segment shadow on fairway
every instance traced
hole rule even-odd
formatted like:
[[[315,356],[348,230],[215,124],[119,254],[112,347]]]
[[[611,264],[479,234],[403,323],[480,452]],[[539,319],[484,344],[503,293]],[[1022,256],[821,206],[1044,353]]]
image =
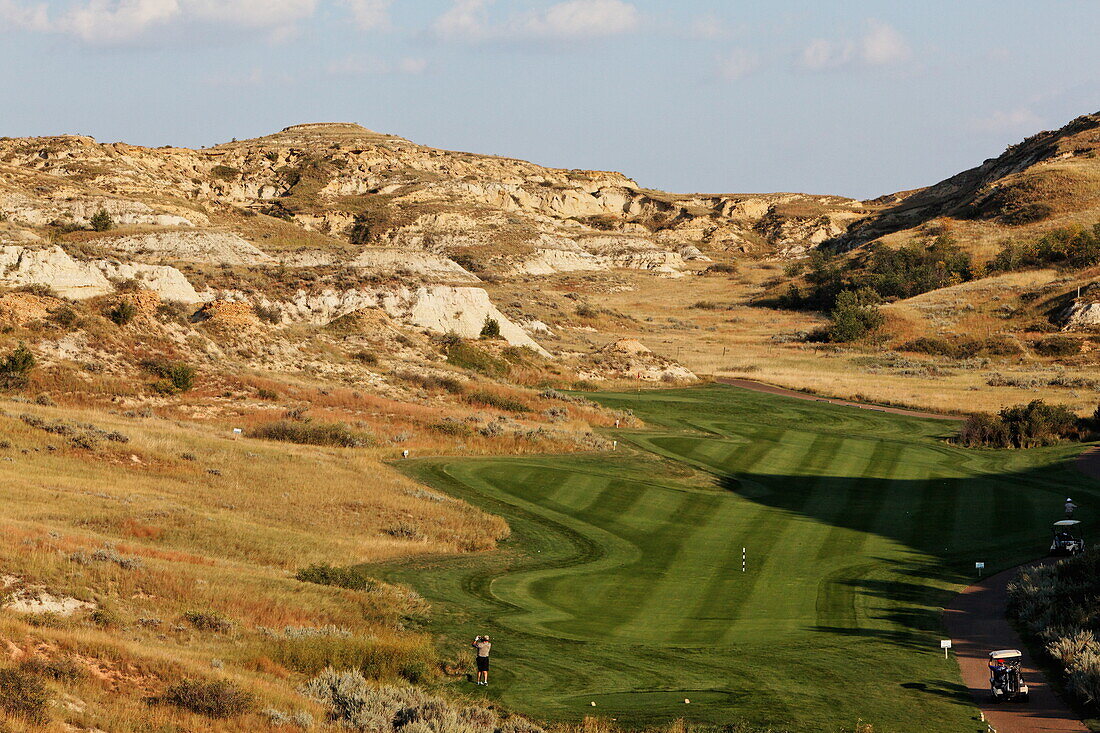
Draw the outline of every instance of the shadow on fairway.
[[[911,563],[883,557],[871,558],[890,572],[867,577],[858,573],[834,578],[830,582],[871,600],[872,618],[893,623],[895,630],[823,623],[815,628],[831,634],[856,638],[872,638],[908,649],[925,649],[929,633],[942,629],[941,610],[953,594],[950,586],[976,579],[975,562],[985,562],[987,574],[1046,555],[1052,523],[1062,517],[1062,502],[1067,494],[1092,511],[1084,516],[1086,538],[1095,538],[1098,524],[1092,518],[1100,513],[1100,483],[1080,475],[1071,461],[1063,461],[1020,472],[918,480],[825,476],[765,475],[753,473],[718,475],[718,486],[759,504],[853,532],[829,537],[832,545],[815,549],[819,553],[850,552],[854,559],[859,553],[861,532],[889,538],[918,552]]]

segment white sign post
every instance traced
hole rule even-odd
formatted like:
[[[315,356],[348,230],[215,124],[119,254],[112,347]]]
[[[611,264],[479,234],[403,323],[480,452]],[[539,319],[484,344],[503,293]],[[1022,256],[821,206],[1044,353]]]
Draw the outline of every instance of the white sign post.
[[[952,642],[950,639],[940,640],[940,647],[944,650],[945,660],[949,658],[948,655],[948,651],[952,646]]]
[[[975,567],[978,575],[980,578],[985,567],[985,562],[976,562]]]

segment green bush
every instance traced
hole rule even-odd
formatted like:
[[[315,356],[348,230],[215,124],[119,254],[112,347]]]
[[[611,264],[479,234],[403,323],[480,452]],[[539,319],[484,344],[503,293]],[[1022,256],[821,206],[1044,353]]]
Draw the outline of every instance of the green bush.
[[[303,422],[284,419],[260,425],[248,431],[249,437],[300,444],[355,448],[366,447],[374,443],[370,434],[354,431],[343,423],[325,423]]]
[[[36,364],[35,355],[22,343],[0,361],[0,389],[6,390],[21,389],[27,385],[30,373]]]
[[[1075,268],[1085,268],[1100,264],[1100,223],[1096,223],[1091,229],[1069,228],[1055,229],[1032,241],[1020,242],[1015,240],[1006,242],[989,265],[991,271],[1011,271],[1040,266],[1063,265]]]
[[[40,677],[28,671],[14,668],[0,669],[0,710],[9,715],[22,718],[34,723],[42,723],[46,720],[50,703],[50,694]]]
[[[230,166],[222,165],[215,165],[211,170],[211,174],[215,179],[224,180],[232,180],[241,174],[240,173],[239,169]]]
[[[127,325],[136,317],[139,311],[136,305],[127,300],[122,300],[117,303],[106,312],[106,316],[113,322],[118,325]]]
[[[464,383],[454,378],[447,376],[431,375],[427,375],[409,371],[402,371],[394,375],[403,380],[420,386],[430,390],[441,389],[452,394],[462,394],[466,388]]]
[[[829,315],[831,323],[828,329],[829,340],[835,342],[849,342],[861,339],[880,328],[886,320],[876,305],[881,301],[875,292],[866,287],[856,291],[845,290],[838,294],[835,306]]]
[[[49,315],[49,320],[65,328],[73,328],[79,323],[79,317],[75,310],[68,306],[64,306],[53,311]]]
[[[520,400],[510,397],[483,390],[479,390],[469,394],[464,398],[467,403],[474,406],[494,408],[505,411],[518,413],[529,412],[528,406]]]
[[[1064,440],[1081,439],[1087,432],[1089,426],[1064,405],[1049,405],[1039,399],[1027,404],[1003,408],[997,416],[982,413],[971,415],[962,426],[956,440],[967,447],[1030,448],[1055,444]]]
[[[183,614],[183,618],[194,628],[201,631],[208,631],[220,633],[225,633],[231,630],[233,626],[232,622],[216,612],[204,611],[188,611]]]
[[[216,719],[225,719],[250,712],[254,708],[255,699],[252,694],[233,681],[227,680],[208,681],[202,680],[183,680],[169,687],[161,699],[167,703],[201,715]]]
[[[154,389],[164,394],[177,394],[191,390],[194,386],[196,374],[195,368],[183,362],[158,359],[153,359],[142,362],[142,367],[151,374],[160,378],[154,385]]]
[[[498,320],[486,316],[485,320],[480,333],[480,337],[486,339],[496,339],[500,337],[501,333],[500,324]]]
[[[1033,347],[1038,354],[1049,357],[1062,357],[1076,355],[1080,353],[1082,346],[1082,342],[1078,339],[1061,335],[1053,336],[1034,342]]]
[[[357,361],[369,366],[377,365],[379,361],[378,355],[373,352],[366,350],[358,350],[350,356]]]
[[[101,208],[91,217],[89,221],[92,229],[97,232],[104,232],[109,230],[114,227],[114,222],[109,212]]]
[[[805,277],[809,290],[804,294],[799,287],[790,288],[780,300],[786,307],[812,307],[826,310],[834,308],[841,292],[868,289],[882,298],[906,298],[972,279],[975,275],[970,255],[960,248],[950,236],[943,235],[923,244],[912,244],[899,248],[891,248],[881,244],[871,245],[864,254],[844,259],[826,250],[816,249],[811,252]]]
[[[500,377],[507,375],[509,370],[507,362],[494,356],[486,351],[460,340],[447,347],[446,351],[448,363],[483,374],[487,376]]]
[[[443,419],[428,426],[434,432],[455,437],[466,437],[472,435],[472,430],[469,425],[461,421],[452,419]]]
[[[295,576],[299,581],[344,588],[354,590],[370,590],[378,586],[378,581],[371,577],[362,569],[358,567],[338,567],[323,563],[308,566],[298,571]]]

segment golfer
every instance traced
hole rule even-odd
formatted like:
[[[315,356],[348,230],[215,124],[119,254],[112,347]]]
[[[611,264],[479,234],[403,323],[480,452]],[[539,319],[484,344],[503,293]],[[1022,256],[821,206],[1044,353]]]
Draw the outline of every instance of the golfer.
[[[1076,511],[1077,506],[1072,500],[1071,498],[1067,497],[1064,505],[1065,513],[1067,519],[1072,519],[1075,509]]]
[[[487,635],[480,635],[475,638],[471,646],[477,650],[476,655],[477,679],[476,684],[487,686],[488,682],[489,660],[491,645],[490,637]]]

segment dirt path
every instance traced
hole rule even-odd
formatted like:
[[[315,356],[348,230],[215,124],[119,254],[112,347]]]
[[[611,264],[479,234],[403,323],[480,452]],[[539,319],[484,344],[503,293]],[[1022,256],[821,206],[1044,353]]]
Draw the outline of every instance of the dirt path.
[[[754,380],[735,378],[720,378],[714,380],[719,383],[755,391],[813,401],[825,402],[836,405],[842,405],[895,414],[926,418],[960,421],[966,418],[929,412],[861,403],[847,400],[828,398],[772,385]]]
[[[1079,456],[1077,465],[1079,470],[1087,475],[1100,480],[1100,446],[1088,449]]]
[[[999,733],[1034,733],[1050,731],[1087,733],[1088,729],[1083,724],[1052,690],[1034,664],[1023,642],[1004,616],[1007,603],[1007,586],[1019,569],[1013,569],[992,576],[967,588],[957,596],[944,611],[944,623],[954,646],[953,650],[960,667],[964,684],[968,686],[977,705],[984,711],[987,721]],[[1024,652],[1025,679],[1030,689],[1029,702],[996,704],[991,701],[989,689],[988,653],[994,649],[1015,648]]]

